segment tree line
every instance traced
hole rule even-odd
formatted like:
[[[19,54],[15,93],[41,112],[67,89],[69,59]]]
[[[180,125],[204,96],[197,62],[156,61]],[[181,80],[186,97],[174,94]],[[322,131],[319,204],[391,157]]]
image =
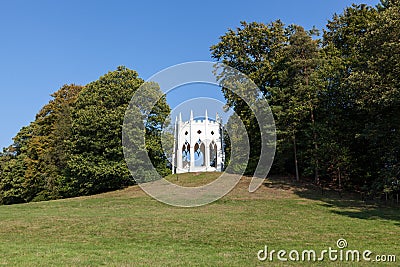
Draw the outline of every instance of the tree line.
[[[318,29],[305,30],[301,25],[286,25],[279,20],[266,24],[254,22],[244,22],[236,29],[227,31],[210,50],[213,58],[248,75],[257,85],[267,99],[274,115],[277,131],[277,149],[272,170],[274,174],[291,175],[297,180],[312,179],[316,184],[332,185],[351,190],[362,191],[370,195],[391,194],[399,191],[400,157],[400,0],[382,0],[380,4],[374,7],[362,4],[349,7],[329,20],[322,34]],[[122,67],[117,69],[84,86],[74,85],[65,85],[52,95],[52,100],[39,111],[34,122],[22,128],[13,140],[13,144],[0,153],[0,205],[87,195],[118,189],[135,183],[124,159],[121,138],[125,111],[133,94],[144,82],[135,71]],[[170,173],[166,157],[162,151],[160,132],[170,110],[164,95],[157,103],[153,111],[142,111],[142,115],[152,113],[146,127],[146,149],[158,172],[164,176]],[[227,89],[222,88],[228,105],[234,109],[246,126],[252,148],[246,172],[251,174],[257,166],[260,152],[260,129],[253,114],[245,102]]]
[[[383,193],[392,194],[399,191],[400,159],[400,17],[400,0],[384,0],[374,7],[363,4],[346,8],[343,13],[334,15],[328,22],[322,33],[316,29],[306,30],[300,25],[286,25],[279,20],[266,24],[254,22],[244,22],[236,29],[231,29],[221,37],[219,43],[210,47],[213,58],[248,75],[258,86],[268,100],[274,115],[277,131],[277,151],[272,169],[274,173],[292,175],[296,180],[309,179],[320,185],[334,185],[338,187],[361,191],[372,196],[379,195]],[[253,173],[258,162],[260,131],[254,116],[242,99],[228,90],[223,89],[227,102],[242,118],[250,135],[250,141],[253,146],[247,173]]]

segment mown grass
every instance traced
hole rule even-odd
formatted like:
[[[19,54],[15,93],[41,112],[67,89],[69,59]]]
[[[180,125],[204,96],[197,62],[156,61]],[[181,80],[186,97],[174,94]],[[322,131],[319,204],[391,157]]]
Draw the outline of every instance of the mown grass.
[[[377,254],[396,254],[398,263],[387,263],[387,266],[398,266],[400,259],[400,212],[398,207],[388,207],[366,206],[362,202],[329,194],[324,196],[300,185],[295,186],[282,180],[269,180],[255,193],[247,193],[249,178],[243,178],[237,187],[229,194],[220,200],[212,204],[196,208],[176,208],[158,202],[145,194],[137,187],[95,196],[55,201],[8,206],[0,206],[0,265],[15,266],[219,266],[296,266],[311,265],[311,262],[259,262],[256,253],[266,245],[271,249],[299,250],[310,249],[320,251],[329,247],[336,248],[336,241],[340,238],[345,238],[349,244],[348,248],[362,250],[368,249]],[[210,182],[219,174],[185,174],[178,177],[177,183],[193,186]],[[370,266],[368,262],[329,262],[327,259],[318,265],[331,266]],[[168,177],[172,182],[177,177]]]

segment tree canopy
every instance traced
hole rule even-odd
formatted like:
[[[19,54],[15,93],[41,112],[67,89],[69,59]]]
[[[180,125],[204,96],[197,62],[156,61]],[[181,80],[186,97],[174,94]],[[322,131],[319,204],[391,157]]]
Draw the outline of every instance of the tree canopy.
[[[219,42],[211,47],[212,57],[217,60],[241,71],[253,79],[267,98],[275,116],[278,138],[277,153],[273,171],[280,174],[291,174],[299,180],[312,178],[317,184],[333,184],[340,187],[362,190],[368,193],[379,194],[383,192],[393,192],[397,190],[400,172],[399,165],[399,110],[400,70],[399,57],[400,37],[399,0],[387,0],[375,7],[362,4],[346,8],[342,14],[335,14],[328,24],[321,37],[316,29],[306,30],[298,25],[286,25],[279,20],[267,24],[252,22],[241,22],[241,26],[222,35]],[[260,134],[252,129],[257,123],[248,108],[239,97],[223,89],[228,104],[240,115],[247,127],[252,145],[257,143]],[[256,148],[251,155],[255,163],[259,152]],[[254,164],[248,164],[248,172],[254,171]]]
[[[123,67],[119,67],[114,71],[110,72],[85,86],[69,85],[64,86],[52,95],[53,99],[36,114],[36,120],[26,127],[22,128],[14,139],[14,143],[3,151],[0,158],[0,203],[7,204],[44,200],[92,194],[121,188],[135,183],[130,174],[124,159],[121,139],[124,116],[128,104],[134,93],[143,83],[136,72]],[[164,96],[157,103],[150,118],[146,133],[148,138],[150,158],[154,159],[157,170],[165,175],[168,171],[165,157],[161,152],[161,146],[153,145],[161,142],[160,132],[161,127],[169,113],[169,109]]]

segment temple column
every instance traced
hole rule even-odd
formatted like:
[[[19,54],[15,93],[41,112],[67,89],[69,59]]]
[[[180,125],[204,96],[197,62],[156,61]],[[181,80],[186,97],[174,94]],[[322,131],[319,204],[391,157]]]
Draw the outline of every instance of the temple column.
[[[206,109],[205,114],[205,127],[204,132],[205,140],[203,140],[204,144],[204,163],[206,168],[206,172],[208,170],[210,166],[209,167],[210,162],[209,155],[209,139],[208,126],[207,128],[208,122],[208,113]]]
[[[181,133],[182,117],[180,112],[179,116],[179,120],[177,124],[176,137],[176,150],[174,151],[176,156],[175,155],[176,160],[177,172],[178,173],[182,172],[183,165],[182,154],[182,148],[183,144],[182,144],[180,136]]]
[[[209,146],[209,142],[208,139],[206,143],[205,141],[205,151],[204,153],[206,170],[208,170],[210,167],[210,153]]]
[[[177,173],[181,172],[182,168],[183,168],[182,151],[182,147],[178,146],[177,152],[176,155],[177,169]],[[179,143],[178,144],[179,146]]]
[[[191,109],[190,122],[190,157],[190,163],[189,172],[192,171],[194,171],[195,165],[195,160],[194,153],[195,155],[194,148],[194,147],[197,141],[195,139],[194,141],[194,136],[192,127],[193,119],[193,112]]]
[[[177,132],[177,118],[176,116],[174,127],[174,131],[173,138],[174,136],[173,146],[171,162],[172,166],[172,174],[175,174],[176,158],[176,153],[177,149],[176,148]]]

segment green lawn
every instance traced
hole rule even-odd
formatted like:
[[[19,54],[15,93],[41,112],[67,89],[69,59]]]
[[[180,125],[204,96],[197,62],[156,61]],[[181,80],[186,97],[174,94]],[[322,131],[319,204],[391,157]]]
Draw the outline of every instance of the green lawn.
[[[273,179],[267,181],[255,194],[246,191],[249,182],[249,178],[243,178],[239,185],[228,195],[215,203],[197,208],[176,208],[158,202],[145,194],[137,187],[95,196],[64,200],[8,206],[0,206],[0,265],[17,266],[222,266],[262,266],[291,265],[298,266],[311,265],[310,262],[291,262],[281,263],[277,260],[261,262],[257,260],[257,252],[267,245],[271,249],[299,250],[313,249],[318,252],[329,247],[336,249],[336,241],[340,238],[345,238],[348,243],[348,249],[370,250],[377,254],[395,254],[398,262],[385,265],[390,266],[400,266],[400,207],[388,207],[366,206],[361,202],[346,198],[340,199],[338,195],[330,191],[323,195],[309,187],[295,186],[283,180]],[[169,176],[171,181],[192,186],[211,181],[218,174],[207,174],[191,175]],[[327,256],[322,265],[339,266],[368,266],[372,263],[361,262],[359,263],[329,262]]]

